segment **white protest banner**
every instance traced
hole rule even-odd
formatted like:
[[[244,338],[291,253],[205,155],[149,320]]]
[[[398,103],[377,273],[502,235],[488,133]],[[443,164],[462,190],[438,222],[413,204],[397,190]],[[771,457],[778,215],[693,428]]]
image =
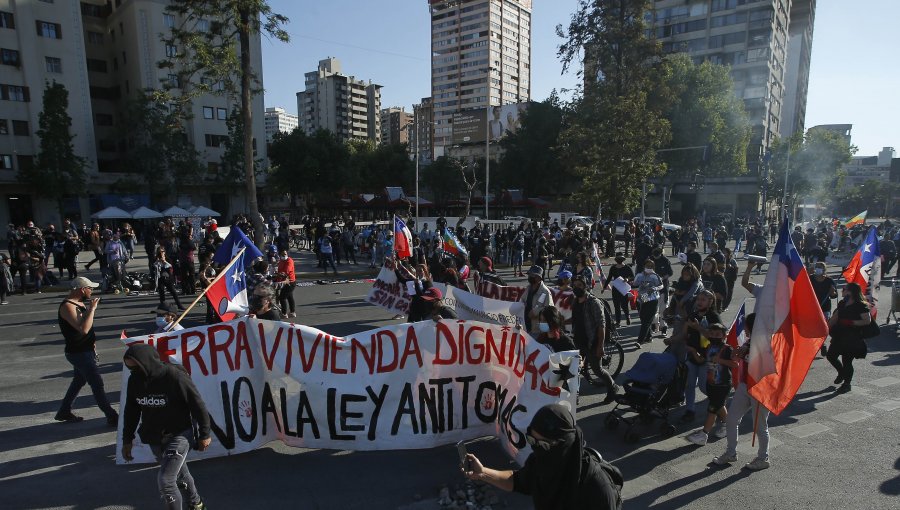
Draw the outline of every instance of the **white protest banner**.
[[[374,305],[384,308],[394,314],[404,314],[408,313],[409,305],[411,298],[406,285],[398,281],[397,275],[387,262],[381,269],[372,287],[367,296],[366,301]],[[445,294],[445,285],[440,283],[432,284]]]
[[[443,300],[445,305],[454,309],[458,317],[465,320],[475,320],[495,324],[514,326],[518,324],[524,324],[524,304],[519,302],[513,302],[487,298],[450,286],[446,290]]]
[[[480,281],[476,287],[476,294],[480,296],[503,301],[518,301],[526,291],[528,287],[510,286],[501,286],[491,282]],[[557,287],[550,287],[551,294],[555,305],[565,319],[571,318],[572,313],[573,293],[569,290],[562,291]]]
[[[212,422],[212,444],[207,451],[193,454],[202,459],[246,452],[276,440],[295,447],[352,450],[376,450],[429,448],[488,435],[496,436],[508,453],[522,463],[530,452],[524,434],[534,413],[545,404],[561,403],[574,411],[578,384],[578,352],[553,353],[517,328],[470,321],[445,320],[393,325],[340,339],[308,326],[246,318],[159,335],[122,339],[128,345],[142,341],[155,347],[163,358],[182,365],[190,374],[206,406]],[[133,451],[136,462],[154,462],[150,449],[136,440]],[[124,370],[120,408],[126,406],[128,370]],[[119,421],[116,456],[120,465],[123,419]]]

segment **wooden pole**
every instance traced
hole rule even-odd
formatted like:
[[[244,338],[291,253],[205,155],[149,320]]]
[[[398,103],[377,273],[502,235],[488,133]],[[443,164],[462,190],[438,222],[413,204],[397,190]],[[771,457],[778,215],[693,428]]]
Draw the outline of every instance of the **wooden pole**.
[[[752,437],[751,446],[755,446],[755,441],[758,422],[759,410],[759,403],[757,400],[756,405],[756,409],[754,417],[754,423]]]
[[[207,291],[220,280],[244,253],[247,247],[243,247],[236,255],[220,272],[212,282],[207,287],[204,291],[197,296],[191,304],[166,330],[170,330],[180,323],[180,322],[190,311],[198,303],[201,298],[205,297]]]

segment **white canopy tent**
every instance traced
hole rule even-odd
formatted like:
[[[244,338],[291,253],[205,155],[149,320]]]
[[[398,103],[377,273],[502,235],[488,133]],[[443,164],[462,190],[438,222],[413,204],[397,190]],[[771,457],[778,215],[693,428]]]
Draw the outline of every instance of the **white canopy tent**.
[[[132,215],[128,212],[124,210],[117,207],[111,206],[91,215],[92,218],[104,220],[107,219],[131,219]]]
[[[190,209],[193,216],[202,217],[208,217],[206,216],[215,217],[221,217],[221,214],[211,209],[204,206],[195,206]]]
[[[156,211],[145,206],[142,206],[131,212],[131,217],[134,219],[151,219],[162,218],[164,215]]]
[[[162,216],[173,217],[190,217],[194,215],[191,212],[177,206],[173,206],[168,208],[161,212]]]

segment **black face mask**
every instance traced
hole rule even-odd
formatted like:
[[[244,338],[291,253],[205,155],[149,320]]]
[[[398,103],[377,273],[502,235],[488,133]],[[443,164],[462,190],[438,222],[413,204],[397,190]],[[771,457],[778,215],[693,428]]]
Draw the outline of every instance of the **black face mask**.
[[[586,293],[586,289],[578,287],[573,287],[572,291],[575,296],[579,298],[583,297]]]
[[[263,297],[256,295],[251,295],[248,302],[249,309],[255,311],[260,310],[263,306]]]
[[[529,284],[534,285],[538,284],[540,281],[539,279],[535,278],[529,278],[528,280]]]

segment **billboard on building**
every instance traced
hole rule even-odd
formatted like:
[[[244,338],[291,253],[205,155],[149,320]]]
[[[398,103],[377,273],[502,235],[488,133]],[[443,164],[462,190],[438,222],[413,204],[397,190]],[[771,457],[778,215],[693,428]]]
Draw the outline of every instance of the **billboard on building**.
[[[528,103],[513,103],[500,106],[491,106],[488,115],[483,108],[454,113],[452,123],[452,144],[485,143],[486,131],[489,131],[491,141],[498,141],[508,133],[515,133],[520,126],[521,114],[527,107]]]

